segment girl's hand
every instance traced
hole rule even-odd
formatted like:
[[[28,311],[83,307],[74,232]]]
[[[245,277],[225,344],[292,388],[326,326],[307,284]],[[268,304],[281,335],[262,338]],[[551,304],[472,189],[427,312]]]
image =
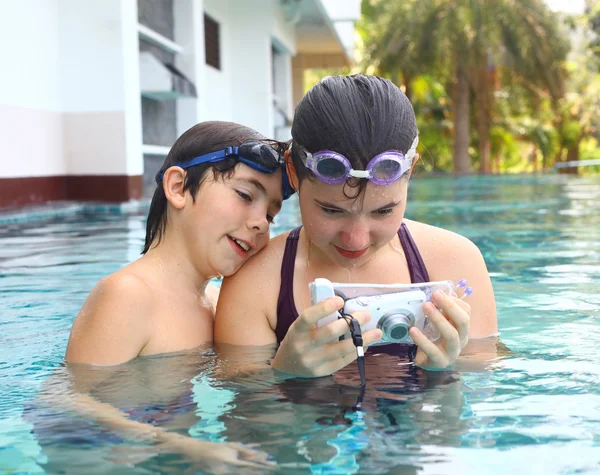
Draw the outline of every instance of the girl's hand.
[[[468,342],[468,335],[470,324],[471,309],[469,304],[453,296],[449,296],[437,290],[433,295],[433,303],[428,302],[423,305],[424,311],[430,321],[438,330],[441,336],[437,341],[431,342],[417,327],[412,327],[409,331],[411,337],[419,348],[414,361],[416,365],[428,369],[445,369],[453,364]]]
[[[343,307],[344,303],[340,297],[335,297],[319,303],[305,310],[290,327],[273,360],[272,366],[281,371],[303,377],[313,377],[329,375],[346,366],[357,358],[357,352],[352,339],[346,339],[339,341],[339,337],[348,332],[348,323],[343,319],[339,319],[321,327],[317,327],[317,322]],[[382,338],[382,332],[378,328],[363,333],[364,348]],[[353,314],[354,318],[362,325],[371,319],[367,311],[360,311]]]

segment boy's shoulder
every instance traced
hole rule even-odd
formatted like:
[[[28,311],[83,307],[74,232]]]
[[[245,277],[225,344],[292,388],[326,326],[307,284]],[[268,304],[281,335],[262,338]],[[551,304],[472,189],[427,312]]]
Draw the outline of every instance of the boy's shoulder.
[[[102,279],[95,285],[74,321],[67,349],[66,357],[67,361],[100,364],[115,364],[124,362],[138,355],[151,336],[149,323],[155,303],[154,292],[143,278],[128,266]]]
[[[91,295],[95,294],[99,299],[134,304],[143,304],[152,300],[154,293],[152,287],[144,277],[131,264],[101,279],[96,285],[92,291]]]

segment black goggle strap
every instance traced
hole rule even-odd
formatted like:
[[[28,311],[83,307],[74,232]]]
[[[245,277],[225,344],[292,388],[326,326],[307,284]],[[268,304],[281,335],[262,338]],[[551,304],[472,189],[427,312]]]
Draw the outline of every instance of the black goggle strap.
[[[362,403],[362,397],[364,394],[364,389],[366,386],[366,377],[364,357],[364,350],[363,345],[362,330],[358,321],[348,314],[342,314],[342,318],[345,320],[349,327],[351,336],[357,352],[357,364],[361,382],[361,394],[357,403],[357,408],[360,408],[360,404]]]

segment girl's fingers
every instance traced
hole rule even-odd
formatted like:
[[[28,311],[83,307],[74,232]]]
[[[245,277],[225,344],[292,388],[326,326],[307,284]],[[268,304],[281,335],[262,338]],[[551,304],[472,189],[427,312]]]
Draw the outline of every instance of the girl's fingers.
[[[312,339],[315,346],[319,346],[331,342],[336,341],[343,335],[349,332],[349,326],[347,320],[340,318],[335,321],[330,323],[325,326],[319,328],[313,329],[312,335]],[[352,314],[352,317],[356,319],[361,326],[368,322],[371,318],[369,312],[365,310],[365,311],[356,312]]]
[[[340,358],[346,359],[348,355],[357,355],[357,350],[352,339],[350,338],[345,338],[345,339],[328,345],[325,347],[325,351],[323,355],[323,360],[333,361]],[[381,339],[382,334],[380,329],[373,329],[363,333],[363,349],[365,349],[371,344]]]
[[[428,317],[430,321],[438,330],[441,336],[441,338],[445,343],[446,351],[448,355],[452,355],[460,353],[460,335],[458,330],[454,326],[432,303],[428,302],[423,307],[425,313]],[[436,345],[437,348],[438,341]]]
[[[455,297],[454,300],[455,304],[461,308],[465,313],[470,316],[471,312],[471,306],[466,302]]]
[[[434,303],[441,309],[448,320],[449,320],[459,333],[459,339],[462,341],[467,338],[470,325],[470,307],[467,303],[448,296],[441,292],[436,292],[433,296]]]
[[[319,358],[318,372],[321,376],[331,374],[346,366],[357,359],[357,350],[351,337],[337,342],[326,345],[323,352],[319,355],[314,355]],[[363,333],[363,348],[365,351],[368,346],[380,340],[382,336],[381,330],[377,329],[373,329]]]
[[[308,331],[312,329],[318,321],[326,317],[342,308],[344,304],[343,298],[338,297],[334,297],[318,303],[306,309],[296,320],[293,324],[295,330],[302,332]]]
[[[410,327],[409,333],[413,341],[426,356],[429,363],[426,366],[441,368],[448,366],[450,362],[448,357],[435,343],[431,341],[416,327]],[[418,354],[415,363],[420,366],[423,366],[426,361],[421,361]]]

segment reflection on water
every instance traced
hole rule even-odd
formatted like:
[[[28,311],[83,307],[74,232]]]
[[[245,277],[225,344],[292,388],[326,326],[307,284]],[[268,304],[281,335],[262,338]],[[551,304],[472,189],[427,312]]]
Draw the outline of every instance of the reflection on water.
[[[273,352],[273,348],[220,348],[220,360],[212,350],[200,350],[160,357],[141,358],[115,368],[89,367],[80,364],[57,369],[46,381],[38,398],[27,405],[23,416],[31,426],[44,455],[43,469],[50,473],[111,473],[135,465],[134,473],[178,472],[195,466],[184,453],[162,453],[159,446],[109,429],[105,425],[60,409],[59,397],[70,397],[77,391],[87,390],[97,401],[117,407],[134,420],[215,443],[228,441],[255,444],[277,461],[276,473],[354,473],[359,469],[365,473],[384,473],[392,468],[402,468],[402,473],[416,473],[419,465],[428,461],[431,455],[420,453],[421,445],[456,447],[472,444],[466,437],[471,428],[470,407],[465,397],[465,386],[458,372],[425,372],[409,364],[399,364],[398,358],[383,354],[371,357],[367,362],[368,390],[361,391],[356,368],[352,365],[331,377],[315,379],[283,379],[265,366],[257,373],[258,364],[249,372],[233,375],[228,369],[238,367],[240,357],[249,362],[265,361]]]
[[[268,453],[278,464],[275,473],[525,473],[600,473],[600,291],[600,180],[558,176],[440,179],[415,180],[411,185],[407,216],[465,234],[481,248],[491,273],[498,304],[502,346],[496,356],[483,366],[471,353],[489,353],[495,341],[471,342],[470,351],[455,372],[426,373],[387,355],[371,356],[367,365],[368,389],[362,399],[354,364],[332,377],[313,380],[283,379],[265,366],[274,348],[202,349],[164,357],[142,358],[116,368],[60,367],[72,320],[95,281],[130,261],[143,243],[144,215],[111,215],[63,217],[45,222],[13,224],[0,227],[0,390],[0,472],[59,473],[178,473],[199,468],[197,453],[130,437],[62,409],[50,399],[82,391],[150,426],[224,446],[224,442],[256,443],[255,451]],[[298,223],[293,200],[275,232],[286,230]],[[233,370],[241,360],[254,371]]]

